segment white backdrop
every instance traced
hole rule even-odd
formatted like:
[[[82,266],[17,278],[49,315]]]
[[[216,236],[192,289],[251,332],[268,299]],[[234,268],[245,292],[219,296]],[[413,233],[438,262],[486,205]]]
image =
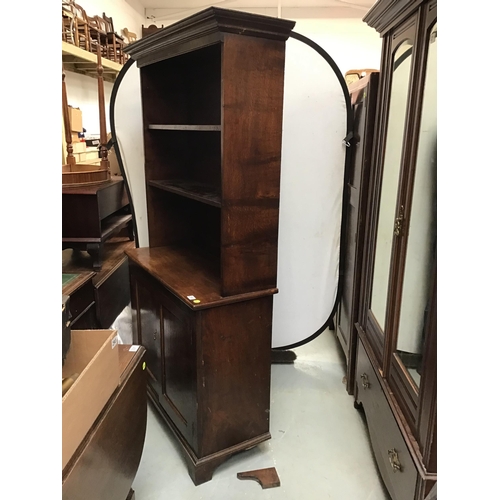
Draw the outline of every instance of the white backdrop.
[[[341,85],[327,62],[316,51],[300,41],[288,39],[286,48],[284,107],[278,262],[278,294],[274,296],[273,325],[273,348],[284,347],[305,340],[323,326],[332,310],[337,289],[341,214],[345,150],[342,141],[346,134],[346,107]],[[144,159],[139,81],[139,71],[134,63],[126,74],[118,91],[115,106],[115,126],[136,213],[140,246],[148,246],[147,222],[143,165]]]

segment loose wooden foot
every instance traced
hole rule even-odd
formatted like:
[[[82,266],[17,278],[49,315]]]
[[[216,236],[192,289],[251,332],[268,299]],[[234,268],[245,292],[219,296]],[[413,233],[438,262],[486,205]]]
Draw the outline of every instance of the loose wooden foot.
[[[280,480],[275,468],[271,467],[272,468],[268,468],[237,473],[237,478],[242,480],[247,479],[251,479],[257,481],[261,485],[262,489],[272,488],[280,486]]]

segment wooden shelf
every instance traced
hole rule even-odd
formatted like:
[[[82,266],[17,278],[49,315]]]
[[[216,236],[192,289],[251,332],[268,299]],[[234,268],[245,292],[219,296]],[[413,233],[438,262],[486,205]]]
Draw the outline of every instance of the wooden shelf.
[[[152,124],[147,127],[151,130],[165,130],[188,131],[221,131],[221,125],[175,125],[171,124],[167,125],[156,124]]]
[[[212,186],[204,184],[189,181],[177,180],[170,181],[168,180],[152,180],[147,183],[153,187],[201,202],[216,207],[221,207],[221,197]]]
[[[128,225],[128,223],[132,221],[132,215],[128,214],[124,215],[117,215],[111,216],[106,219],[102,221],[102,240],[105,241],[113,235],[118,233],[122,229]]]
[[[97,78],[97,55],[89,52],[69,43],[62,41],[62,59],[65,70],[89,76],[93,78]],[[102,57],[103,75],[103,80],[109,82],[113,83],[123,66],[120,64]]]
[[[186,305],[192,309],[197,310],[239,302],[254,298],[272,295],[278,292],[277,288],[271,288],[248,293],[237,294],[223,297],[220,293],[221,289],[219,271],[214,265],[213,259],[208,258],[192,248],[188,248],[184,246],[167,246],[152,248],[147,247],[126,250],[126,254],[132,262],[134,262],[155,278]],[[192,300],[200,301],[196,303]]]

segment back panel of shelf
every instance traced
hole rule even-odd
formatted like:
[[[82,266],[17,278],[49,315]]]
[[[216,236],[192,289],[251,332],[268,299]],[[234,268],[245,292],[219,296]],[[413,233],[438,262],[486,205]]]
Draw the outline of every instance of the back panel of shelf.
[[[143,115],[145,130],[150,125],[221,125],[221,43],[168,59],[141,68],[141,87],[143,98]]]

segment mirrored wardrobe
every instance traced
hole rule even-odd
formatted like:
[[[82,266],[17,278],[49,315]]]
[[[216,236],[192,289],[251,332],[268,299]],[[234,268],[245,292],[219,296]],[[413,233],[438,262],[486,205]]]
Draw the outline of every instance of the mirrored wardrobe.
[[[437,201],[437,1],[379,0],[363,20],[383,36],[383,47],[373,142],[372,160],[367,177],[367,199],[365,213],[360,215],[365,221],[360,268],[359,303],[354,331],[356,338],[354,379],[352,383],[356,406],[364,411],[374,452],[381,475],[393,500],[423,500],[437,481],[436,452],[437,437],[436,416],[436,300],[437,278],[436,247]]]

